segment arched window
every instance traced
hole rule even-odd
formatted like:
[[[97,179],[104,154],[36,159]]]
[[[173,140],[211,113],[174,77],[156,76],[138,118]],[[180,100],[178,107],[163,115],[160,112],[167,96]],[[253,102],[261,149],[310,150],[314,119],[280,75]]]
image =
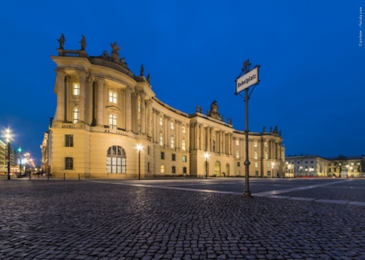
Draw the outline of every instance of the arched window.
[[[74,124],[78,122],[79,120],[79,108],[77,107],[76,106],[73,110],[73,122]]]
[[[117,118],[115,114],[110,114],[109,117],[109,125],[111,129],[116,129],[117,127]]]
[[[216,161],[214,165],[214,173],[216,176],[220,176],[221,172],[221,165],[219,161]]]
[[[107,153],[107,161],[106,165],[108,174],[109,173],[126,173],[126,155],[124,149],[120,146],[112,146],[108,148]]]

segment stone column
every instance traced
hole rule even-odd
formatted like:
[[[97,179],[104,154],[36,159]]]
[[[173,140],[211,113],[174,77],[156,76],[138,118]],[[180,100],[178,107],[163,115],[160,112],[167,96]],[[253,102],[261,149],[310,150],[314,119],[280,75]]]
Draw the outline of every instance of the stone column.
[[[65,117],[65,86],[66,88],[65,80],[66,74],[64,70],[60,68],[56,69],[57,76],[56,77],[56,81],[55,85],[54,92],[57,96],[57,102],[56,115],[55,122],[58,121],[64,121]]]
[[[103,126],[104,124],[104,89],[105,79],[103,78],[97,78],[98,90],[97,99],[97,125],[99,126]]]
[[[133,89],[131,87],[127,86],[126,91],[126,112],[125,110],[126,116],[126,131],[131,131],[131,124],[132,124],[131,120],[132,106],[132,101],[131,103]]]
[[[152,137],[152,129],[153,123],[152,106],[152,102],[151,100],[147,100],[146,103],[146,109],[147,121],[146,119],[147,125],[147,135],[148,137]]]

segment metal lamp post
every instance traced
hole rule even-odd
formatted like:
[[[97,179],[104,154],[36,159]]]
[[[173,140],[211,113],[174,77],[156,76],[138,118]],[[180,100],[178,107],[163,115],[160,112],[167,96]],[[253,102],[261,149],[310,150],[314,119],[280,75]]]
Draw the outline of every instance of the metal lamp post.
[[[140,144],[137,145],[138,155],[138,180],[140,180],[140,152],[142,148],[142,145]]]
[[[208,153],[204,153],[205,161],[205,176],[207,180],[208,172],[208,168],[207,159],[209,158],[209,154]]]

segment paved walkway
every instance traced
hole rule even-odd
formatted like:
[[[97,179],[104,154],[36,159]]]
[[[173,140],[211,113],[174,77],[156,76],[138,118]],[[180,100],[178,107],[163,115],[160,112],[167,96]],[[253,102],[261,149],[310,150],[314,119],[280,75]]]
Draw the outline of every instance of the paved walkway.
[[[320,179],[316,180],[254,179],[250,180],[250,189],[254,196],[253,200],[243,197],[244,179],[181,180],[170,180],[112,181],[108,180],[66,181],[24,180],[0,181],[0,259],[262,259],[365,259],[365,206],[365,180]],[[346,203],[332,203],[336,201],[349,201]]]

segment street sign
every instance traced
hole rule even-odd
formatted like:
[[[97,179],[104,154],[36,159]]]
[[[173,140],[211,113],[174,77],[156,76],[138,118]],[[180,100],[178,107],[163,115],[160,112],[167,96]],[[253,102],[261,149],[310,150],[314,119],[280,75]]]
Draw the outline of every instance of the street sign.
[[[244,90],[249,87],[258,83],[259,79],[258,70],[259,66],[257,66],[242,76],[237,79],[236,82],[236,94],[237,94],[243,90]]]

